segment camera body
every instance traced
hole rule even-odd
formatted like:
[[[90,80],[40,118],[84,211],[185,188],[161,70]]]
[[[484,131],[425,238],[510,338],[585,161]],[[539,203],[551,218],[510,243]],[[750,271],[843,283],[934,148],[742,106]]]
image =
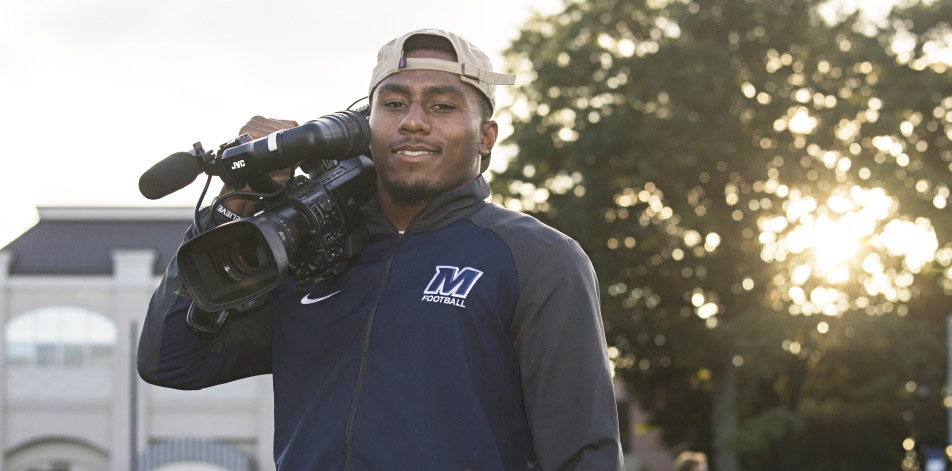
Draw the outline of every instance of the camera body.
[[[220,328],[229,313],[247,310],[266,302],[266,295],[290,274],[298,283],[342,273],[348,260],[359,251],[368,236],[359,209],[376,195],[376,172],[368,153],[370,137],[365,111],[336,113],[256,140],[244,136],[222,146],[219,157],[201,153],[207,173],[218,175],[229,185],[249,184],[253,189],[270,193],[249,193],[260,200],[259,210],[253,215],[225,223],[186,241],[177,252],[178,269],[194,302],[188,316],[189,325],[196,331],[212,333]],[[295,176],[282,186],[274,184],[266,172],[285,168],[292,169],[300,166],[309,170],[309,177]]]
[[[275,226],[279,226],[278,220],[286,221],[287,228],[296,223],[298,231],[287,230],[287,238],[282,237],[282,241],[289,255],[289,268],[291,276],[300,281],[316,277],[329,276],[339,264],[353,255],[353,240],[348,245],[348,237],[363,227],[360,207],[369,201],[376,193],[376,172],[370,159],[364,155],[350,160],[335,163],[316,178],[310,179],[300,176],[291,181],[285,205],[265,212],[259,217],[275,221]],[[304,240],[294,240],[294,233],[303,234],[307,230]]]
[[[332,164],[328,169],[313,179],[301,176],[293,178],[280,195],[265,202],[266,208],[256,215],[223,224],[188,241],[180,247],[177,256],[180,273],[195,303],[204,311],[244,310],[252,307],[252,303],[273,289],[289,274],[299,282],[332,275],[342,271],[344,262],[358,251],[365,238],[360,208],[376,194],[376,172],[369,158],[362,156]]]

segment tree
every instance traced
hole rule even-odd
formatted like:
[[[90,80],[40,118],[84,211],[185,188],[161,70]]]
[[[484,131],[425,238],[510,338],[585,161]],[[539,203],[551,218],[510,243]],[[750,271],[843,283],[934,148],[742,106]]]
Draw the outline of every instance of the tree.
[[[716,470],[865,470],[915,467],[917,443],[943,444],[944,299],[952,292],[952,219],[945,214],[952,174],[952,77],[935,55],[950,33],[952,6],[939,2],[894,12],[888,23],[876,28],[855,14],[824,20],[819,0],[593,0],[566,3],[564,13],[531,19],[507,53],[510,69],[529,79],[516,89],[511,107],[514,132],[508,143],[519,150],[493,184],[499,203],[531,212],[577,239],[592,258],[602,286],[603,313],[614,366],[670,444],[713,451]]]

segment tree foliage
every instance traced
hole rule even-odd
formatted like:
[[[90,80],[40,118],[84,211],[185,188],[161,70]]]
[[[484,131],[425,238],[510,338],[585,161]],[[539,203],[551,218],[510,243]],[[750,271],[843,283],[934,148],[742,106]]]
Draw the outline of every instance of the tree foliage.
[[[945,316],[952,287],[952,219],[947,214],[952,164],[952,78],[947,67],[952,5],[941,1],[897,11],[877,28],[855,14],[825,20],[818,0],[592,0],[566,3],[564,12],[530,20],[508,52],[509,67],[525,78],[508,110],[515,130],[508,142],[519,150],[494,184],[499,203],[532,213],[577,239],[591,256],[601,283],[603,312],[614,367],[670,445],[704,449],[720,456],[721,471],[733,466],[734,455],[744,470],[833,470],[913,469],[918,448],[904,449],[908,437],[918,444],[944,445]]]

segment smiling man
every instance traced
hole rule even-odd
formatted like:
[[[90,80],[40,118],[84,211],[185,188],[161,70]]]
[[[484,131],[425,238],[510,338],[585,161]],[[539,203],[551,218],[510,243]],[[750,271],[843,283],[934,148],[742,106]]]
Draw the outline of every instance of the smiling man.
[[[371,150],[378,173],[378,188],[385,190],[379,196],[384,214],[402,231],[409,222],[434,196],[459,187],[475,179],[481,172],[482,157],[488,158],[497,136],[498,125],[491,120],[493,88],[496,83],[510,83],[510,77],[497,74],[492,75],[493,82],[483,82],[483,94],[478,78],[475,85],[463,81],[454,46],[446,37],[430,35],[411,35],[403,44],[405,55],[396,54],[399,40],[386,45],[381,51],[371,84],[372,109],[370,121],[372,132]],[[463,39],[456,37],[462,48]]]
[[[447,72],[424,70],[412,70],[387,77],[378,87],[371,116],[372,140],[371,148],[378,174],[378,180],[385,192],[381,197],[386,199],[387,206],[399,205],[419,209],[436,195],[453,189],[476,178],[479,173],[480,156],[488,155],[495,141],[497,126],[485,113],[481,102],[486,99],[471,86],[464,84]],[[406,59],[432,57],[455,62],[455,57],[445,51],[408,51]]]
[[[494,72],[486,55],[459,35],[439,30],[419,30],[383,45],[370,81],[372,154],[377,173],[377,196],[361,210],[371,237],[341,275],[299,288],[291,279],[272,292],[266,306],[228,321],[215,338],[200,337],[188,331],[184,317],[190,302],[173,267],[152,299],[140,346],[139,371],[147,381],[168,387],[199,388],[257,374],[273,373],[275,401],[275,461],[280,470],[618,470],[622,468],[617,417],[595,275],[589,260],[575,241],[530,217],[488,203],[489,186],[480,174],[487,169],[498,128],[492,119],[495,85],[512,84],[515,77]],[[256,117],[241,130],[259,138],[293,123]]]

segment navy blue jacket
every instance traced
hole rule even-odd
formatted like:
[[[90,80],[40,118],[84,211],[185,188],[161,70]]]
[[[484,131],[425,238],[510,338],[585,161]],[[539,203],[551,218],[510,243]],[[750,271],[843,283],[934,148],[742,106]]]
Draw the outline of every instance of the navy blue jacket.
[[[485,202],[490,188],[481,178],[434,199],[400,235],[381,214],[375,199],[364,208],[364,218],[372,237],[341,276],[299,289],[290,277],[274,291],[270,303],[254,312],[231,316],[220,334],[208,340],[188,331],[184,317],[190,302],[173,261],[150,305],[139,347],[138,372],[150,384],[193,390],[253,375],[272,373],[275,398],[275,461],[279,470],[495,470],[622,469],[616,410],[594,272],[588,259],[575,241],[529,217]]]

